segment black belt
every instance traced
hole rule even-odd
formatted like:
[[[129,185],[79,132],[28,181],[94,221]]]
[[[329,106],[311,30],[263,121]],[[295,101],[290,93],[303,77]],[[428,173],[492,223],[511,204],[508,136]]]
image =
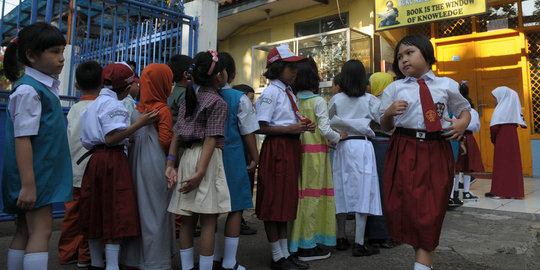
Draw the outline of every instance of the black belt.
[[[440,135],[443,133],[439,132],[428,132],[424,130],[407,129],[407,128],[398,127],[396,130],[399,134],[405,135],[411,137],[422,140],[438,140],[444,138]]]
[[[78,165],[87,158],[94,153],[96,149],[124,149],[124,145],[107,146],[106,144],[99,144],[101,145],[96,145],[91,149],[86,152],[77,160],[76,164]]]
[[[377,137],[390,138],[390,135],[382,132],[375,132],[375,136]]]
[[[367,140],[371,141],[371,138],[361,135],[363,136],[349,136],[345,138],[340,140],[340,141],[351,140]]]

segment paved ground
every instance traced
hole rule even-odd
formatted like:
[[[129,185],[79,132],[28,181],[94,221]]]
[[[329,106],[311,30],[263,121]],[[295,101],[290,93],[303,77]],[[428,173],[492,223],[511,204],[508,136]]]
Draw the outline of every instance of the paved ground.
[[[447,213],[439,246],[437,250],[434,265],[435,269],[531,269],[540,269],[540,215],[468,208],[459,208]],[[311,269],[412,269],[414,258],[412,247],[404,245],[388,250],[382,250],[381,254],[369,257],[351,257],[351,250],[339,252],[332,248],[333,254],[328,260],[311,262]],[[238,254],[239,262],[249,269],[269,269],[270,257],[270,248],[266,241],[262,224],[250,213],[245,214],[248,218],[248,222],[260,231],[254,236],[242,236]],[[6,262],[6,252],[14,229],[13,222],[1,222],[0,227],[0,269],[4,269]],[[58,265],[56,246],[60,232],[61,219],[56,219],[53,233],[50,244],[49,269],[77,269],[75,265],[62,266]],[[354,221],[348,221],[347,227],[351,240],[353,237]],[[181,269],[177,253],[174,259],[173,269]]]

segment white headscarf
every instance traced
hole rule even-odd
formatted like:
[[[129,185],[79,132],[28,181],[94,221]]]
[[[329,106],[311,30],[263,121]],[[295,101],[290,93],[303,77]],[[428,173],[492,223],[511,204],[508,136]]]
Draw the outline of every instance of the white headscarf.
[[[523,128],[527,128],[526,124],[523,117],[523,113],[518,95],[515,91],[505,86],[495,88],[492,92],[492,94],[497,100],[497,104],[492,115],[490,126],[501,124],[507,124],[514,123],[519,125]]]

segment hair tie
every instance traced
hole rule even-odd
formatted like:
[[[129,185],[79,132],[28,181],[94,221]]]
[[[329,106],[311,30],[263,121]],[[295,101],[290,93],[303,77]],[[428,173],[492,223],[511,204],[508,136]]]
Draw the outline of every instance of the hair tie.
[[[16,36],[12,39],[11,39],[10,43],[13,43],[18,44],[18,36]]]
[[[217,63],[219,59],[218,58],[218,52],[216,51],[208,50],[208,51],[212,56],[212,63],[208,72],[208,75],[212,75],[212,73],[216,63]]]

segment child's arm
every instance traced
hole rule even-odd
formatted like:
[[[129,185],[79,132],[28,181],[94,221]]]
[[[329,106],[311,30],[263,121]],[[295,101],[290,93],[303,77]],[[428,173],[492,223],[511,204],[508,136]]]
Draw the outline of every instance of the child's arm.
[[[170,189],[175,183],[176,185],[177,177],[177,172],[175,168],[174,169],[175,161],[179,158],[178,155],[178,135],[174,132],[172,139],[169,149],[165,174],[167,178],[168,182],[168,189]]]
[[[248,164],[247,169],[249,171],[254,170],[257,165],[259,161],[259,159],[256,142],[256,138],[254,133],[250,133],[250,134],[243,135],[242,137],[244,144],[247,148],[252,159],[250,164]]]
[[[207,168],[213,153],[216,145],[216,136],[209,136],[205,138],[202,147],[202,152],[199,160],[197,166],[197,170],[194,175],[186,179],[180,181],[181,187],[178,192],[184,193],[188,193],[199,186],[200,183],[204,177],[206,173]]]
[[[256,132],[260,134],[270,135],[274,135],[295,134],[300,134],[308,130],[308,125],[304,122],[298,122],[298,123],[286,126],[269,126],[266,122],[260,121],[259,120],[260,129]]]
[[[467,150],[466,143],[462,141],[460,143],[460,147],[462,150],[462,154],[460,155],[465,155],[467,154]]]
[[[445,133],[444,136],[447,137],[447,140],[461,140],[462,137],[471,119],[471,115],[469,110],[463,110],[460,114],[459,118],[457,119],[452,119],[445,117],[445,120],[452,123],[449,127],[448,127],[443,130],[449,130],[449,132]]]
[[[342,132],[339,133],[331,129],[329,122],[329,115],[326,103],[322,97],[318,97],[314,104],[314,111],[317,118],[318,126],[320,132],[322,136],[332,143],[336,143],[343,139],[347,137],[346,133]]]
[[[136,122],[128,127],[124,130],[114,130],[106,134],[105,139],[105,143],[109,146],[116,145],[124,139],[128,137],[140,128],[146,125],[153,123],[157,116],[159,112],[155,111],[147,112],[145,111],[137,120]]]
[[[15,152],[16,160],[19,171],[21,183],[21,188],[17,202],[17,207],[22,209],[29,210],[33,208],[36,201],[36,190],[33,166],[33,154],[31,141],[29,136],[22,137],[15,137]]]
[[[381,117],[380,122],[380,124],[383,129],[388,131],[393,129],[394,127],[394,116],[403,114],[406,109],[408,105],[407,101],[403,100],[398,100],[394,102],[393,102],[391,106],[387,109]]]

